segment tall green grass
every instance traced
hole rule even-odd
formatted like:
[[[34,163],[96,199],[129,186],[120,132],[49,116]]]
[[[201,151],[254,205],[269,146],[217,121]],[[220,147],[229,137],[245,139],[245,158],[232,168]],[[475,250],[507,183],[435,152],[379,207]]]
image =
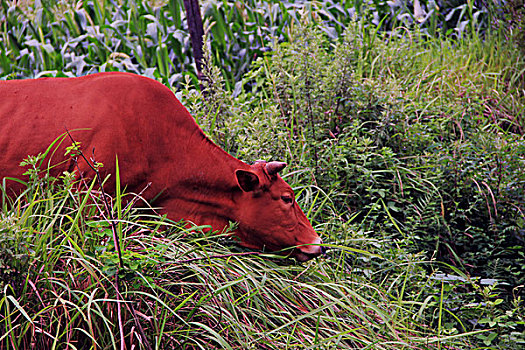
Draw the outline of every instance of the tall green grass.
[[[35,178],[28,190],[33,194],[27,202],[20,197],[11,204],[12,209],[2,212],[0,250],[1,254],[0,348],[24,349],[34,346],[41,348],[119,348],[124,344],[129,347],[160,349],[172,348],[229,349],[264,348],[272,349],[303,348],[345,348],[368,347],[389,349],[410,348],[459,347],[466,346],[468,334],[454,335],[436,333],[434,323],[438,322],[437,311],[444,301],[443,296],[429,299],[424,290],[437,282],[427,279],[407,287],[407,279],[418,271],[423,273],[417,256],[404,263],[388,262],[379,254],[352,247],[351,240],[342,245],[333,245],[329,257],[301,265],[279,256],[241,250],[223,234],[203,233],[202,228],[188,228],[151,214],[138,216],[138,211],[121,209],[125,197],[118,192],[109,213],[104,210],[95,183],[78,184],[51,179],[43,183]],[[360,270],[355,259],[386,261],[387,271]],[[112,229],[116,229],[120,250],[115,244]],[[384,278],[394,272],[397,278]],[[85,190],[73,191],[78,185]],[[109,220],[115,218],[113,226]]]

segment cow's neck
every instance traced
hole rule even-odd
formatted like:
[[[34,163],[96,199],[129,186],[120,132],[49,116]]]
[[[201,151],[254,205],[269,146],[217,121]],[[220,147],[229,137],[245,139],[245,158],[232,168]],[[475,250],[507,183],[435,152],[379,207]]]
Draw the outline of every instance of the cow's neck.
[[[178,177],[179,181],[170,189],[169,198],[164,205],[165,209],[172,217],[175,212],[180,219],[187,219],[197,224],[211,224],[214,229],[221,229],[228,225],[229,221],[237,222],[237,215],[238,205],[235,200],[241,195],[241,191],[238,187],[235,176],[235,169],[242,169],[246,170],[250,167],[241,161],[229,155],[202,135],[201,140],[193,144],[191,154],[184,159],[184,164],[180,164],[181,168]]]

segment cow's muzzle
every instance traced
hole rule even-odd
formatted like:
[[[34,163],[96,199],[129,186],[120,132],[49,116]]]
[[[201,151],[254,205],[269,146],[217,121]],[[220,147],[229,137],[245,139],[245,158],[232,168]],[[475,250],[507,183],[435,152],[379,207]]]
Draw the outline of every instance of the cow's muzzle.
[[[297,247],[294,256],[298,261],[303,262],[310,260],[319,256],[325,254],[325,248],[321,245],[323,241],[319,238],[314,242],[310,245],[306,245]]]

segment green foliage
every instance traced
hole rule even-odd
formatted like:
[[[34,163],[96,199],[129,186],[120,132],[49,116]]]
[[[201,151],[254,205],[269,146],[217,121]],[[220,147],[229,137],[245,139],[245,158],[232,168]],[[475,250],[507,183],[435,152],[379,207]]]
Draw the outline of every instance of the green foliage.
[[[524,0],[506,0],[503,5],[499,9],[499,15],[494,18],[492,25],[505,33],[506,39],[514,42],[517,48],[524,52],[525,47],[521,44],[525,41],[525,4]]]
[[[339,208],[348,208],[350,217],[361,220],[364,230],[385,231],[394,237],[409,232],[414,233],[415,251],[426,250],[429,258],[436,253],[454,264],[474,266],[476,272],[484,271],[490,277],[505,280],[513,286],[524,283],[522,265],[525,181],[523,176],[525,164],[523,105],[515,104],[509,106],[484,85],[488,85],[507,90],[510,95],[522,100],[516,86],[507,85],[512,76],[506,69],[515,59],[510,56],[507,64],[491,57],[491,51],[475,38],[456,49],[441,50],[442,61],[458,60],[453,55],[469,50],[466,66],[448,67],[448,72],[433,70],[437,68],[434,62],[426,63],[447,41],[432,42],[410,45],[404,41],[389,41],[388,47],[379,42],[372,47],[364,44],[362,32],[356,30],[347,32],[344,40],[331,51],[324,50],[329,44],[323,37],[304,29],[290,43],[277,47],[274,54],[259,62],[262,68],[256,68],[260,86],[272,91],[273,103],[281,108],[281,116],[295,147],[291,149],[292,158],[313,169],[317,184],[326,191],[334,190],[339,193],[335,201]],[[457,73],[469,67],[472,55],[485,63],[464,80],[458,81]],[[434,77],[433,85],[441,87],[442,95],[433,96],[435,89],[424,86],[421,82],[428,79],[423,73]],[[410,63],[399,62],[399,57],[413,57]],[[515,72],[525,67],[522,59]],[[372,62],[362,60],[367,57],[375,57]]]
[[[3,27],[2,34],[0,75],[18,77],[18,76],[33,77],[45,75],[62,76],[77,76],[101,71],[124,70],[162,79],[167,83],[180,79],[180,71],[192,75],[189,39],[185,22],[181,17],[183,9],[182,1],[171,1],[160,7],[155,7],[152,1],[122,1],[118,3],[98,0],[80,2],[66,1],[56,1],[25,3],[19,6],[3,0],[0,15],[0,23]]]
[[[517,347],[523,343],[523,314],[519,311],[523,289],[525,205],[523,96],[517,78],[525,65],[518,52],[496,35],[483,40],[473,37],[454,43],[448,40],[424,41],[416,32],[411,41],[388,39],[355,23],[334,47],[324,34],[308,26],[299,28],[290,38],[290,42],[275,46],[271,54],[259,59],[243,81],[245,91],[234,97],[225,91],[199,97],[199,93],[186,91],[180,96],[197,116],[208,113],[194,101],[222,105],[223,130],[227,130],[228,139],[223,139],[220,131],[210,129],[209,124],[201,123],[220,145],[245,144],[256,145],[259,140],[274,140],[264,144],[264,154],[256,148],[229,147],[229,151],[244,159],[254,160],[266,155],[292,163],[296,171],[285,177],[293,183],[300,184],[298,194],[307,204],[305,208],[314,224],[330,241],[356,244],[354,232],[366,232],[364,250],[382,256],[385,260],[367,259],[368,268],[361,263],[353,264],[355,271],[381,271],[389,269],[387,261],[423,255],[430,261],[442,261],[448,265],[426,265],[433,272],[446,271],[451,278],[439,278],[442,284],[428,287],[427,296],[449,292],[456,297],[437,299],[437,305],[446,305],[435,324],[442,334],[481,330],[488,330],[475,336],[482,346]],[[222,84],[216,70],[210,80],[215,89]],[[242,133],[246,125],[250,132]]]

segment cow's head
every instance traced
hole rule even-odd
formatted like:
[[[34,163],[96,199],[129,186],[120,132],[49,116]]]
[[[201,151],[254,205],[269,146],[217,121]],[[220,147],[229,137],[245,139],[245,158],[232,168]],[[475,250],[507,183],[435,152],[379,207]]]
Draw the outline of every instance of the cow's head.
[[[238,220],[239,226],[237,232],[241,240],[242,245],[251,248],[274,251],[297,246],[290,254],[300,261],[305,261],[318,256],[322,253],[321,240],[296,202],[293,190],[278,174],[287,164],[280,162],[272,162],[258,161],[247,170],[236,170],[235,174],[238,185],[242,191],[238,205]]]

